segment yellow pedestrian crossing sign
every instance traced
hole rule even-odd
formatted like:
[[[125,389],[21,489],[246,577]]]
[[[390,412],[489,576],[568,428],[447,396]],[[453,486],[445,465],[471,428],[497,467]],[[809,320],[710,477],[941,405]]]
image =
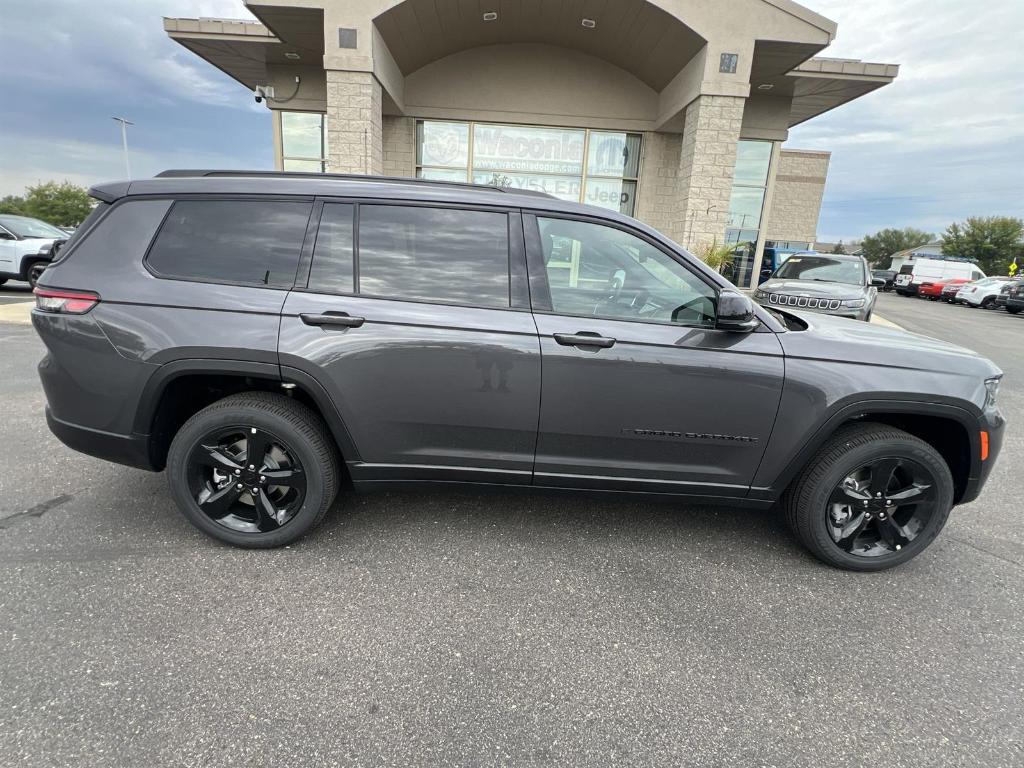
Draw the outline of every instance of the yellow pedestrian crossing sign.
[[[1017,258],[1015,257],[1012,263],[1009,268],[1009,275],[1012,277],[1017,275],[1018,269]]]

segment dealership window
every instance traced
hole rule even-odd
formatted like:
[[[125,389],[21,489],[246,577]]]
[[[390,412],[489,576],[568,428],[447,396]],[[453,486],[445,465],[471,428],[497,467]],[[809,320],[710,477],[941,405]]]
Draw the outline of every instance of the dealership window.
[[[545,192],[561,199],[594,205],[632,215],[634,211],[640,160],[641,135],[618,132],[548,127],[420,120],[418,124],[417,176],[421,178],[497,185]]]
[[[326,117],[323,113],[280,111],[279,115],[282,147],[282,168],[286,171],[323,172],[327,171],[327,146]]]
[[[737,146],[737,155],[726,228],[726,242],[735,245],[732,280],[740,287],[751,287],[753,278],[752,272],[758,238],[762,223],[764,204],[769,175],[773,145],[772,141],[740,140]]]

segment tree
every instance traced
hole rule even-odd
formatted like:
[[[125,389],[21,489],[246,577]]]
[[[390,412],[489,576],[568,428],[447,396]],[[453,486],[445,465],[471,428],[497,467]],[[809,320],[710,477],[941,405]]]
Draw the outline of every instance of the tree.
[[[12,195],[7,195],[0,199],[0,214],[25,215],[25,201],[24,197]]]
[[[846,255],[847,251],[841,239],[836,245],[833,250],[833,254],[840,255]]]
[[[865,237],[861,246],[864,256],[872,266],[880,266],[888,269],[887,259],[895,253],[927,244],[935,239],[934,235],[923,231],[912,228],[897,229],[887,228],[873,235]]]
[[[1001,216],[991,217],[970,217],[963,223],[953,223],[946,231],[944,236],[943,253],[950,256],[957,256],[975,260],[987,274],[1005,274],[1015,258],[1020,259],[1024,256],[1024,221],[1018,218]]]
[[[84,188],[65,181],[61,183],[49,182],[28,187],[24,199],[24,215],[35,217],[57,226],[77,226],[89,215],[94,203]]]

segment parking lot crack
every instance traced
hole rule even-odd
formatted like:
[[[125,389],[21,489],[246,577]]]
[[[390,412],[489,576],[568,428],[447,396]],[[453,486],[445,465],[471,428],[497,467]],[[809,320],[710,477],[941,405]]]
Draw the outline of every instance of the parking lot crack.
[[[39,518],[47,512],[72,500],[74,497],[69,494],[63,494],[35,505],[29,509],[0,518],[0,530],[6,529],[23,520],[30,518]]]

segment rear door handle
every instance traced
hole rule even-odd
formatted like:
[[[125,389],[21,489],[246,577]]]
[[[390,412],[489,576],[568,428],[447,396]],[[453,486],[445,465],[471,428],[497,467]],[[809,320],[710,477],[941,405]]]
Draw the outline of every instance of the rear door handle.
[[[604,337],[592,332],[581,332],[574,334],[567,334],[555,333],[553,336],[557,343],[564,346],[587,347],[593,347],[606,349],[613,347],[616,342],[615,338]]]
[[[357,328],[362,326],[365,322],[365,318],[361,317],[354,317],[342,312],[338,313],[330,312],[319,314],[300,314],[299,316],[304,323],[311,326],[331,326]]]

